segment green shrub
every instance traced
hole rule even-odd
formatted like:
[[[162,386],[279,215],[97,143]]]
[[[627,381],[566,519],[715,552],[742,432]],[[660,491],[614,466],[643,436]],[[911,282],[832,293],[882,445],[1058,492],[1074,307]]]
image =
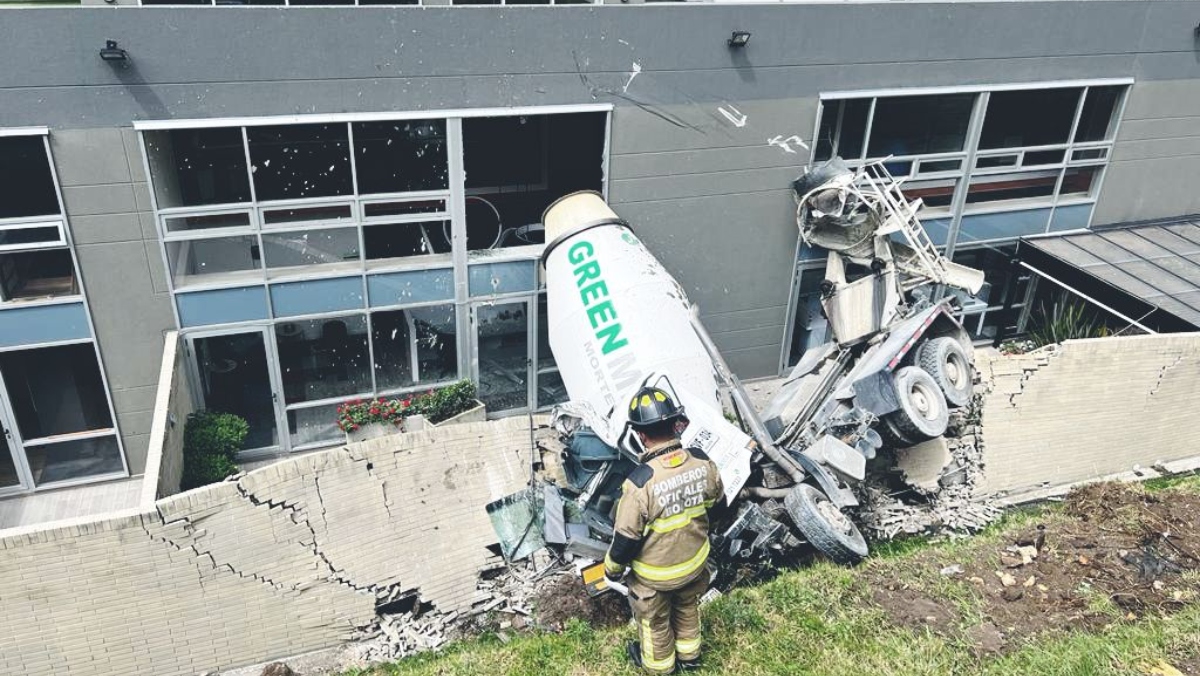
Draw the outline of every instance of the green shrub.
[[[222,481],[227,477],[237,474],[240,470],[238,466],[232,459],[223,455],[197,455],[189,456],[185,454],[183,471],[181,481],[181,491]]]
[[[242,448],[249,431],[248,422],[235,414],[201,411],[189,415],[184,431],[184,469],[180,487],[184,490],[220,481],[240,470],[235,462],[235,456]]]

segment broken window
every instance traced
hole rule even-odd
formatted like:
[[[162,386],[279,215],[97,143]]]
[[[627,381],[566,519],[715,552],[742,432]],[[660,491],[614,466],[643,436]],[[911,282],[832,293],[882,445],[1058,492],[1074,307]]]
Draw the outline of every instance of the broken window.
[[[1002,246],[982,246],[956,251],[953,258],[954,262],[984,271],[985,283],[977,294],[971,296],[961,291],[951,291],[959,296],[963,310],[961,318],[964,326],[976,341],[993,340],[1001,329],[1007,335],[1011,335],[1017,330],[1017,322],[1022,310],[1031,274],[1012,264],[1016,246]],[[1009,310],[1005,310],[1005,304],[1010,304]]]
[[[41,135],[0,137],[0,219],[21,218],[59,215],[61,211],[44,139]]]
[[[262,234],[263,255],[268,269],[329,266],[335,265],[345,268],[357,268],[360,255],[358,232],[357,227],[343,228],[326,228],[287,232],[268,232]]]
[[[340,404],[323,405],[291,408],[286,414],[291,450],[333,445],[345,441],[345,434],[337,427],[337,408]]]
[[[941,209],[949,207],[952,201],[958,180],[954,179],[936,179],[930,180],[905,182],[901,190],[908,200],[922,199],[925,206],[930,209]]]
[[[544,243],[544,232],[540,223],[543,210],[560,197],[579,190],[603,190],[603,158],[606,130],[606,115],[602,113],[556,114],[464,119],[462,123],[465,168],[467,247],[474,251]]]
[[[395,193],[417,191],[444,190],[448,188],[448,172],[445,121],[440,119],[355,123],[353,127],[358,194]]]
[[[363,230],[365,255],[368,260],[382,261],[440,254],[449,254],[451,250],[451,225],[449,221],[430,221],[426,222],[408,222],[365,226]]]
[[[0,299],[7,301],[36,299],[76,295],[80,293],[75,273],[73,259],[68,249],[51,249],[49,250],[0,253]]]
[[[367,341],[367,324],[365,315],[358,314],[340,317],[282,322],[275,327],[276,340],[285,400],[288,404],[345,397],[371,391],[371,375]]]
[[[191,284],[216,281],[224,282],[247,281],[261,278],[262,261],[257,238],[252,235],[231,237],[171,241],[166,244],[171,276],[176,287],[182,287]]]
[[[491,411],[502,411],[526,408],[529,402],[529,331],[528,302],[518,301],[509,303],[479,304],[475,308],[479,369],[478,395]]]
[[[872,99],[860,99],[836,100],[824,102],[820,128],[818,132],[815,160],[826,160],[835,155],[847,159],[859,159],[862,155],[866,131],[866,126]]]
[[[880,98],[876,100],[870,133],[868,157],[901,156],[962,151],[965,147],[967,133],[976,93]]]
[[[535,407],[541,409],[566,401],[568,396],[549,343],[549,330],[548,303],[546,293],[541,293],[538,297],[538,325],[536,398]]]
[[[240,127],[204,129],[185,129],[144,132],[144,142],[159,208],[240,203],[250,201],[250,187],[244,146]]]
[[[1067,144],[1082,88],[1064,88],[1060,89],[1036,89],[994,92],[990,94],[979,144],[980,149],[988,149],[1063,144]]]
[[[376,387],[378,391],[395,390],[413,386],[454,380],[458,374],[457,331],[455,307],[451,304],[372,313],[372,336],[375,364]]]
[[[256,198],[260,201],[295,199],[347,195],[352,193],[348,132],[346,124],[306,124],[296,125],[249,127],[247,131]]]

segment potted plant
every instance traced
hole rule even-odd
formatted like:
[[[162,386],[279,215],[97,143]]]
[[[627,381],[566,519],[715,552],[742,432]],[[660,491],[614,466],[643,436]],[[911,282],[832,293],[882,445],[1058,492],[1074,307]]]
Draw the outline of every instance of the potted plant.
[[[476,386],[471,380],[463,380],[437,390],[432,390],[411,400],[411,412],[420,414],[431,424],[436,427],[461,423],[486,421],[486,406],[476,398]]]
[[[363,441],[402,431],[407,408],[406,401],[376,398],[367,400],[359,399],[352,400],[337,406],[337,425],[345,433],[348,443]]]

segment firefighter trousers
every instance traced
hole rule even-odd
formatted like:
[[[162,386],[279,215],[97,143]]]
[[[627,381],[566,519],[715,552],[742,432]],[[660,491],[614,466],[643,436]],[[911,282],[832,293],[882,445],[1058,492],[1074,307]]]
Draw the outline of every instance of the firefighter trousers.
[[[634,578],[629,586],[632,612],[637,624],[643,668],[652,673],[669,673],[674,670],[676,659],[694,660],[699,658],[701,650],[701,626],[699,601],[708,588],[709,578],[708,570],[702,568],[697,578],[678,589],[666,591],[652,589]]]

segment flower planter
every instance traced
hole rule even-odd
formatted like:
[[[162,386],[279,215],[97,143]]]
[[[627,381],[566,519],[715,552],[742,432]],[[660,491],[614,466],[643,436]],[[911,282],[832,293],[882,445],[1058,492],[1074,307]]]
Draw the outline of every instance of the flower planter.
[[[441,427],[456,424],[487,421],[487,416],[486,405],[479,400],[475,400],[475,406],[469,409],[437,423],[430,425],[433,427]]]
[[[382,423],[376,422],[360,426],[357,430],[345,432],[347,443],[355,443],[364,441],[402,432],[403,428],[387,423]]]

